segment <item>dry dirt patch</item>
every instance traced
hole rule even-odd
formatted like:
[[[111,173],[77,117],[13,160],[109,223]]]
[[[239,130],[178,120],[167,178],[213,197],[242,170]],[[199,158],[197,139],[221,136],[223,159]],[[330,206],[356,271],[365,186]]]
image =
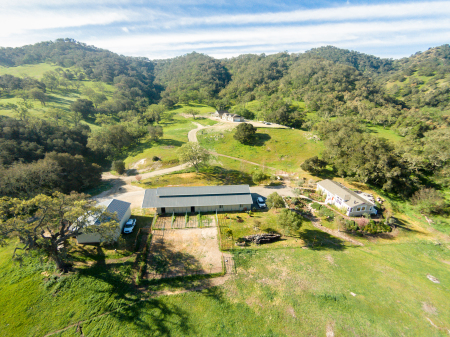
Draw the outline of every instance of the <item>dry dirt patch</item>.
[[[154,230],[149,258],[149,277],[152,278],[182,276],[183,275],[216,273],[222,272],[222,254],[219,249],[216,226],[209,228],[176,229],[170,230]]]

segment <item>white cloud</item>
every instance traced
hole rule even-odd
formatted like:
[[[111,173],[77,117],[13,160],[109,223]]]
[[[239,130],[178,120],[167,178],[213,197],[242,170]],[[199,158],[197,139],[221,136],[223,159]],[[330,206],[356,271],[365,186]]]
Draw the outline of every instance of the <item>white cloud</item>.
[[[129,29],[126,27],[122,27],[122,29],[124,32],[129,33]]]
[[[392,22],[379,21],[375,22],[341,23],[300,26],[260,28],[245,27],[240,29],[201,30],[182,33],[158,34],[143,34],[139,35],[106,39],[93,39],[86,42],[126,55],[145,55],[151,58],[171,57],[195,50],[217,56],[222,55],[225,50],[234,55],[251,52],[262,52],[290,50],[292,52],[330,44],[355,49],[359,46],[392,46],[411,45],[421,43],[438,44],[450,38],[450,21],[443,19],[439,20],[426,19],[422,20],[408,20]]]
[[[228,24],[233,25],[256,24],[265,24],[270,23],[274,24],[299,22],[324,21],[361,20],[378,19],[397,18],[420,17],[430,16],[437,17],[450,16],[450,2],[446,1],[433,1],[431,2],[395,3],[384,5],[367,5],[347,6],[293,11],[257,14],[233,15],[225,15],[205,17],[191,17],[177,18],[177,20],[171,23],[172,26],[179,25],[185,26],[192,25],[215,25]]]

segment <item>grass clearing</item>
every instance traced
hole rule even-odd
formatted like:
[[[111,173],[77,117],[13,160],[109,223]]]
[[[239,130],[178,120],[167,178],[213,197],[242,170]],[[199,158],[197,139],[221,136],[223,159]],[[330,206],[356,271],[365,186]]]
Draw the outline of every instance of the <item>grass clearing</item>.
[[[253,144],[249,145],[245,145],[240,143],[233,138],[234,131],[229,131],[217,132],[213,130],[206,129],[198,132],[199,143],[203,146],[216,152],[258,163],[286,171],[292,172],[299,171],[300,167],[304,160],[310,157],[314,154],[320,154],[323,149],[323,143],[307,139],[310,133],[301,130],[281,129],[259,128],[256,134],[256,138]]]
[[[318,336],[326,334],[327,327],[340,336],[396,336],[445,336],[450,324],[450,314],[447,308],[450,297],[448,292],[450,275],[446,261],[450,261],[450,252],[447,246],[419,242],[414,244],[390,245],[372,245],[360,248],[348,247],[338,250],[326,247],[320,250],[287,248],[273,249],[242,249],[234,252],[238,274],[222,286],[195,292],[137,300],[142,294],[127,285],[123,264],[104,266],[96,264],[75,275],[64,276],[63,284],[45,285],[43,275],[13,268],[8,255],[11,248],[0,248],[2,277],[1,294],[14,294],[14,302],[6,296],[0,297],[2,308],[0,325],[4,336],[28,335],[40,336],[86,319],[94,318],[81,326],[85,336],[138,336],[146,334],[181,336],[212,336],[309,335]],[[149,289],[184,289],[192,284],[189,280],[178,280],[160,280],[154,284],[148,283]],[[76,336],[76,326],[56,336]],[[109,315],[93,318],[100,314],[118,308],[122,309]],[[426,275],[435,276],[441,283],[432,283]],[[432,326],[429,320],[442,329]]]
[[[399,135],[393,130],[389,128],[383,128],[382,126],[378,125],[370,125],[372,126],[367,126],[367,128],[371,134],[381,138],[385,138],[394,143],[400,142],[400,141],[404,139],[405,138]]]
[[[159,125],[163,127],[164,136],[154,143],[147,138],[141,141],[139,145],[127,152],[127,157],[123,158],[127,168],[139,169],[149,171],[171,167],[179,165],[178,156],[176,152],[182,145],[188,142],[188,132],[198,127],[193,122],[194,118],[186,118],[170,111],[165,113]],[[160,161],[153,162],[152,159],[155,156],[160,158]]]
[[[168,174],[162,176],[158,176],[143,180],[138,183],[132,182],[135,184],[143,188],[153,188],[169,186],[208,186],[219,185],[242,184],[253,184],[251,176],[247,173],[219,166],[208,166],[200,169],[198,173],[192,168]]]
[[[0,66],[0,75],[6,75],[4,74],[12,75],[18,77],[24,77],[26,76],[35,78],[40,80],[45,72],[50,71],[55,71],[55,69],[60,68],[59,66],[47,63],[41,63],[37,64],[32,64],[24,65],[13,67],[6,67]]]
[[[80,90],[72,88],[66,88],[60,87],[52,91],[47,90],[48,101],[44,107],[39,101],[32,100],[33,107],[29,111],[30,116],[36,117],[42,119],[50,119],[48,112],[53,108],[57,108],[67,112],[61,118],[62,123],[73,124],[69,114],[70,108],[70,104],[74,101],[79,98],[87,99],[87,97],[81,94]],[[8,74],[19,77],[27,76],[38,79],[41,79],[44,73],[48,71],[54,71],[58,66],[45,63],[13,67],[0,67],[0,75]],[[15,112],[4,107],[9,103],[16,104],[22,100],[19,97],[3,95],[0,100],[0,115],[12,117],[16,117]],[[96,82],[85,80],[80,82],[85,87],[91,87],[98,91],[96,86],[101,83],[105,94],[108,99],[111,98],[115,90],[114,86],[101,82]],[[90,119],[89,120],[80,122],[88,125],[92,130],[100,127],[94,123],[94,120]]]
[[[339,250],[348,244],[324,232],[317,230],[308,219],[304,219],[301,229],[297,232],[290,233],[289,237],[284,235],[284,230],[277,221],[277,217],[280,210],[271,210],[263,212],[253,212],[251,218],[248,214],[240,212],[231,212],[218,214],[220,228],[221,234],[222,246],[237,250],[248,249],[274,249],[291,247],[292,248],[310,247],[314,249],[321,249],[326,247]],[[235,244],[239,238],[245,236],[264,233],[275,233],[282,234],[281,240],[271,243],[258,245],[251,243],[250,246],[240,247]],[[231,237],[229,231],[231,229]]]

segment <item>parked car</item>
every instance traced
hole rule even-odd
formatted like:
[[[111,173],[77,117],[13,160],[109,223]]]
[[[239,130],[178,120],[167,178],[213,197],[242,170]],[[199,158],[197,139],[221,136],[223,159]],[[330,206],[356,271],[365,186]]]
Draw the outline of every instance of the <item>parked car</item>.
[[[257,200],[257,204],[259,208],[266,208],[266,205],[264,199],[262,197],[258,197]]]
[[[136,224],[136,219],[129,219],[124,226],[123,233],[126,234],[132,233],[134,228]]]

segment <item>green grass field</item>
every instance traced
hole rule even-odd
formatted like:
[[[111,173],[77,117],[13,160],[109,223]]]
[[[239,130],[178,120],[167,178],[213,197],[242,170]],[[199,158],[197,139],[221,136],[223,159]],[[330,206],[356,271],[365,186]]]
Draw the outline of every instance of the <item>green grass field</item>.
[[[18,77],[22,77],[27,76],[32,77],[37,79],[41,79],[44,73],[48,71],[53,71],[58,68],[61,68],[58,66],[46,63],[41,63],[39,64],[32,64],[13,67],[6,67],[0,66],[0,75],[6,75],[4,74],[12,75]]]
[[[201,145],[216,152],[258,163],[286,171],[295,172],[300,170],[300,166],[304,160],[314,155],[320,154],[323,149],[323,143],[307,139],[309,133],[299,130],[283,129],[258,128],[256,135],[256,141],[251,145],[245,145],[240,143],[233,138],[234,131],[214,132],[214,130],[203,130],[198,133],[198,138]]]
[[[367,128],[372,135],[382,138],[386,138],[388,140],[393,142],[394,143],[401,141],[404,137],[403,137],[399,135],[394,131],[389,128],[383,128],[382,126],[378,125],[374,125],[370,126],[367,126]]]
[[[12,245],[0,249],[0,268],[2,279],[0,287],[0,327],[3,336],[41,336],[84,320],[93,319],[80,325],[85,336],[139,336],[143,335],[176,336],[285,336],[303,335],[322,336],[332,330],[336,336],[446,336],[450,325],[450,314],[447,308],[450,298],[449,246],[420,241],[406,244],[370,244],[363,247],[352,247],[336,243],[308,249],[281,246],[276,249],[240,249],[234,252],[238,273],[222,286],[183,294],[148,298],[144,290],[160,289],[181,290],[192,285],[188,278],[184,282],[162,281],[148,285],[147,289],[134,289],[128,279],[131,273],[131,260],[114,263],[105,263],[105,253],[101,247],[92,259],[95,263],[81,268],[79,273],[55,278],[51,267],[45,264],[33,266],[27,260],[22,267],[11,262]],[[55,336],[79,336],[75,326]],[[313,235],[317,229],[305,225],[299,235]],[[426,275],[431,275],[440,280],[439,285],[430,281]],[[101,314],[116,309],[113,313],[100,317]]]
[[[124,159],[125,164],[129,168],[148,170],[167,168],[179,165],[178,157],[176,151],[184,144],[188,141],[188,131],[198,128],[193,122],[205,125],[213,125],[217,122],[207,119],[200,119],[186,118],[176,113],[172,110],[163,114],[162,119],[159,124],[163,129],[164,134],[162,138],[155,142],[145,139],[141,141],[140,145],[129,151]],[[161,161],[152,162],[153,155],[159,157]]]
[[[60,87],[52,91],[47,90],[48,101],[44,107],[40,102],[33,100],[30,102],[34,105],[29,111],[29,115],[32,116],[43,119],[51,119],[47,112],[53,108],[58,108],[68,113],[62,116],[62,121],[69,124],[72,123],[69,114],[70,109],[69,108],[72,102],[79,98],[88,98],[81,94],[80,90],[73,88],[66,88]],[[43,64],[27,65],[7,68],[3,67],[0,67],[0,75],[8,74],[20,77],[29,76],[39,80],[46,71],[54,70],[59,67],[50,64],[42,63]],[[9,103],[16,104],[22,100],[18,97],[12,95],[8,96],[4,95],[0,99],[0,115],[3,115],[11,117],[16,117],[15,112],[4,107]],[[114,86],[105,83],[101,83],[104,90],[104,93],[108,99],[111,98],[115,90]],[[84,80],[80,83],[85,87],[94,87],[98,85],[98,82]],[[80,121],[88,125],[93,129],[100,127],[94,124],[92,120],[87,121]]]

